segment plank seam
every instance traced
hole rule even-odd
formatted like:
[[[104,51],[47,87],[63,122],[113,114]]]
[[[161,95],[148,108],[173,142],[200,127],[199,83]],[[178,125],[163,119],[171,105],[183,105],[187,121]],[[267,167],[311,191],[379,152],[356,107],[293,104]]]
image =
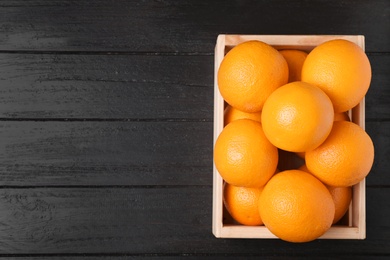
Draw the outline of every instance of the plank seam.
[[[33,54],[64,55],[115,55],[134,56],[138,56],[136,55],[143,56],[214,56],[214,52],[180,52],[182,51],[174,52],[162,52],[140,51],[75,51],[45,50],[0,50],[0,54]],[[368,51],[365,53],[370,56],[390,55],[390,52],[386,51],[382,52],[374,51]]]
[[[23,185],[0,185],[0,189],[43,189],[47,188],[66,189],[171,189],[188,188],[193,187],[200,188],[202,187],[211,188],[213,184],[207,185],[201,184],[197,185],[185,184],[183,185]]]
[[[70,117],[64,118],[36,118],[14,117],[0,117],[0,121],[9,122],[27,121],[44,122],[51,122],[49,121],[58,122],[213,122],[213,118],[68,118]],[[390,118],[366,118],[366,122],[389,122]]]
[[[213,122],[213,119],[209,118],[197,118],[193,119],[189,118],[8,118],[2,117],[4,118],[0,118],[0,121],[27,121],[46,122],[50,121],[61,122],[93,122],[97,121],[102,122]]]
[[[115,55],[134,56],[138,56],[136,55],[143,56],[213,56],[215,52],[162,52],[140,51],[67,51],[45,50],[0,50],[0,54],[40,54],[63,55]]]
[[[274,257],[279,255],[278,254],[272,253],[259,254],[255,253],[239,254],[241,253],[61,253],[55,254],[57,253],[37,254],[0,254],[0,258],[5,257],[16,257],[14,258],[35,257],[47,258],[50,257],[251,257],[270,256]],[[377,256],[375,257],[384,256],[390,256],[390,253],[381,253],[371,252],[373,253],[358,252],[350,253],[352,252],[341,253],[339,252],[335,254],[330,253],[320,255],[323,257],[338,256],[336,257],[345,256]],[[293,253],[288,255],[291,257],[304,257],[310,255],[303,253]],[[287,256],[283,252],[280,256]]]
[[[211,188],[212,184],[207,185],[205,184],[192,184],[194,185],[188,184],[179,185],[174,185],[0,185],[0,189],[43,189],[47,188],[68,189],[98,189],[96,188],[102,189],[106,188],[107,189],[168,189],[187,188],[191,187],[202,188]],[[369,189],[390,189],[390,185],[367,185],[366,188]]]

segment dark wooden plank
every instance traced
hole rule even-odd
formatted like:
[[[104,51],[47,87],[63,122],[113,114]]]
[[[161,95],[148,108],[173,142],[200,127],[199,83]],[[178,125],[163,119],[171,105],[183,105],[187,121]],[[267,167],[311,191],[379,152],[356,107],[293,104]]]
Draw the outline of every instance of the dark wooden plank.
[[[390,54],[383,55],[375,54],[377,55],[370,55],[368,56],[370,60],[372,72],[372,79],[371,84],[366,96],[366,120],[375,119],[385,119],[390,120],[390,73]]]
[[[69,256],[70,255],[62,256],[41,256],[43,255],[35,256],[23,257],[19,256],[9,257],[7,256],[6,260],[35,260],[33,259],[46,260],[48,259],[53,260],[92,260],[90,259],[104,260],[108,259],[119,260],[140,259],[147,260],[173,260],[180,259],[193,260],[206,259],[223,260],[227,259],[238,260],[258,260],[260,255],[244,255],[244,256],[236,254],[188,254],[184,253],[176,255],[170,254],[167,256],[159,254],[133,255],[127,255],[123,256],[113,255],[103,256],[99,255]],[[353,255],[348,257],[343,255],[342,259],[361,260],[367,260],[369,256],[357,256]],[[276,255],[272,256],[266,256],[267,259],[273,259],[277,260],[286,259],[290,259],[293,257],[284,255],[283,256]],[[371,257],[375,257],[375,260],[388,260],[390,256],[380,256],[372,254]],[[310,259],[329,260],[329,256],[315,256]],[[294,256],[293,259],[296,260],[304,260],[308,259],[308,256]],[[332,259],[340,259],[340,256],[333,256]]]
[[[144,254],[214,254],[222,256],[228,254],[246,256],[294,256],[301,257],[315,254],[323,257],[338,256],[351,256],[390,255],[390,207],[388,200],[390,193],[390,188],[367,188],[367,240],[318,240],[310,243],[296,244],[275,240],[235,239],[216,239],[211,232],[211,198],[212,188],[207,186],[201,187],[143,188],[112,188],[108,189],[82,188],[60,188],[4,189],[0,190],[0,251],[4,254],[66,254],[95,254],[102,253],[131,254],[135,255]]]
[[[122,118],[150,119],[183,118],[212,120],[213,112],[213,56],[177,56],[135,55],[64,55],[18,54],[0,54],[0,78],[1,82],[0,95],[0,118],[108,118],[113,119]]]
[[[390,121],[386,121],[382,122],[366,122],[366,132],[370,135],[372,139],[374,144],[375,152],[374,164],[369,175],[367,177],[367,185],[389,185],[389,179],[390,160],[389,162],[390,154]]]
[[[2,84],[0,91],[0,117],[5,118],[108,118],[112,119],[133,118],[151,119],[164,118],[183,118],[213,120],[213,56],[186,55],[182,56],[118,55],[70,55],[26,54],[0,54],[0,77]],[[371,86],[366,98],[366,119],[390,118],[390,88],[386,87],[390,84],[390,55],[369,55],[373,73]]]
[[[244,255],[244,256],[237,254],[190,254],[184,253],[176,255],[169,254],[168,256],[159,254],[143,255],[127,255],[123,256],[113,255],[100,255],[68,256],[70,255],[62,256],[46,256],[44,255],[23,257],[25,256],[11,256],[3,257],[3,259],[12,260],[48,260],[46,259],[55,260],[96,260],[105,260],[109,259],[118,260],[141,259],[148,260],[173,260],[182,259],[195,260],[204,259],[223,260],[227,259],[242,260],[258,260],[260,255]],[[354,255],[349,257],[342,257],[342,259],[364,260],[371,259],[375,258],[375,260],[387,260],[390,258],[387,256],[371,256],[371,258],[366,258],[369,256],[356,256]],[[303,260],[308,259],[308,255],[300,257],[295,256],[293,257],[285,255],[282,256],[276,255],[274,256],[266,256],[266,259],[273,259],[277,260],[284,259],[292,259]],[[330,259],[329,256],[316,256],[315,259],[322,260],[326,260]],[[333,256],[332,259],[341,259],[340,256]]]
[[[61,122],[9,121],[0,123],[0,135],[2,139],[0,153],[0,185],[132,185],[211,185],[212,181],[212,122],[89,122]],[[371,172],[367,178],[367,185],[390,185],[390,181],[387,175],[389,167],[390,145],[390,121],[382,122],[367,122],[367,131],[374,143],[376,152],[374,165]]]
[[[0,122],[1,145],[0,150],[0,185],[99,185],[210,185],[212,181],[212,122],[74,122],[50,122],[18,121],[16,122]]]
[[[257,260],[264,255],[248,254],[215,254],[211,253],[197,254],[180,253],[178,254],[104,254],[82,254],[82,256],[76,255],[77,256],[71,255],[58,256],[46,255],[22,256],[8,256],[4,259],[11,260],[69,260],[90,260],[94,259],[101,260],[105,260],[109,259],[118,260],[141,259],[146,260],[174,260],[178,259],[195,260],[204,259],[223,260],[227,259],[232,260]],[[369,255],[363,255],[339,256],[335,255],[330,259],[338,259],[365,260],[375,258],[375,260],[388,260],[390,256],[382,255],[376,255],[373,253]],[[295,260],[307,260],[309,256],[292,256],[276,254],[277,255],[267,255],[265,259],[272,259],[279,260],[284,259],[288,260],[293,258]],[[330,256],[314,256],[310,259],[329,260]]]
[[[135,51],[158,52],[213,52],[217,35],[221,33],[260,34],[362,34],[366,36],[368,52],[390,52],[390,5],[388,0],[366,1],[362,0],[344,1],[303,1],[296,0],[287,2],[283,0],[272,1],[216,1],[208,2],[185,0],[147,1],[126,0],[114,1],[61,1],[29,0],[21,1],[8,0],[0,2],[0,50],[33,50],[88,51]]]

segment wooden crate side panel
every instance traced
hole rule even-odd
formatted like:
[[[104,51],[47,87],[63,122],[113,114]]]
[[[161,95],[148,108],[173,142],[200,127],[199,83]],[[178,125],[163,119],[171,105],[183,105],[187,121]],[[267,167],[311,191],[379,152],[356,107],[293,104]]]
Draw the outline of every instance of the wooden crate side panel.
[[[217,75],[219,66],[224,56],[225,37],[221,35],[217,40],[217,44],[215,50],[215,57],[214,80],[214,136],[213,147],[219,135],[223,128],[223,112],[224,101],[219,92],[218,87]],[[221,175],[217,172],[214,162],[213,165],[213,219],[212,224],[213,234],[217,237],[221,237],[221,230],[223,223],[223,194],[223,181]]]

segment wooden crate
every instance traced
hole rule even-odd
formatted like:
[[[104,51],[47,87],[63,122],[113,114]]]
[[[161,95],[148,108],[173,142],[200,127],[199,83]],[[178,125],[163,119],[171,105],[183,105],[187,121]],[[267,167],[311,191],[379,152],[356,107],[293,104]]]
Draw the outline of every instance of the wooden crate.
[[[333,39],[345,39],[355,43],[364,50],[364,36],[358,35],[218,35],[215,51],[214,90],[214,144],[224,125],[224,113],[225,103],[218,89],[217,74],[220,64],[224,56],[231,48],[240,43],[250,40],[259,40],[269,44],[278,49],[297,49],[309,52],[316,46],[326,41]],[[219,238],[277,238],[264,226],[243,226],[233,221],[224,208],[223,201],[223,180],[216,169],[215,164],[213,170],[213,211],[212,230],[214,235]],[[359,183],[353,186],[352,202],[346,215],[345,215],[341,225],[333,225],[320,239],[365,239],[366,235],[365,200],[365,179]],[[349,112],[350,119],[365,130],[365,104],[363,99],[360,103]]]

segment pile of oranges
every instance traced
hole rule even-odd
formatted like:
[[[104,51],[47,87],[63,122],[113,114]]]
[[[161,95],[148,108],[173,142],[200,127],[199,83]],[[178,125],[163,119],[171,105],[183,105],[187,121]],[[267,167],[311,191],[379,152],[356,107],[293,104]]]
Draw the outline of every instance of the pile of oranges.
[[[227,105],[224,116],[224,128],[217,138],[214,149],[214,163],[219,173],[224,180],[224,205],[234,220],[243,225],[264,225],[276,236],[286,241],[295,242],[308,242],[320,237],[333,225],[340,221],[349,208],[352,196],[352,186],[363,180],[371,170],[374,158],[374,148],[371,138],[361,127],[350,121],[347,111],[359,104],[369,89],[371,78],[371,66],[366,54],[359,46],[347,40],[339,39],[322,43],[308,53],[300,50],[279,50],[261,41],[247,41],[236,46],[227,53],[222,61],[218,70],[218,88]],[[302,165],[286,169],[279,169],[281,154],[290,156],[301,157]]]

